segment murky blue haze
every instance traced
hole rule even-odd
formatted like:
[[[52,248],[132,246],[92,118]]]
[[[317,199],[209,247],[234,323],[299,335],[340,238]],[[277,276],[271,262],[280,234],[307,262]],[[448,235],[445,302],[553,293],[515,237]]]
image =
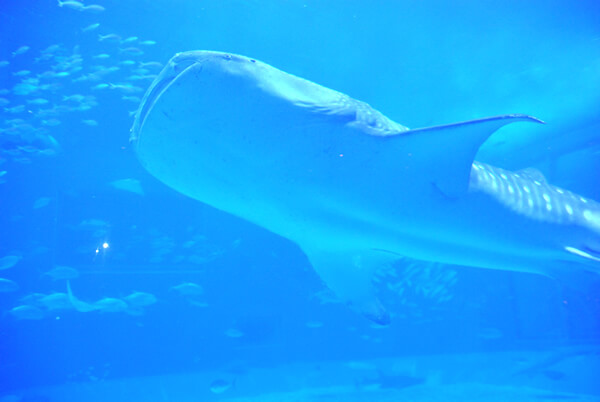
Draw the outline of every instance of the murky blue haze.
[[[556,280],[531,274],[442,265],[403,260],[374,278],[382,300],[393,316],[388,327],[376,326],[329,293],[298,246],[261,228],[179,194],[152,177],[141,166],[127,140],[140,98],[166,62],[177,52],[204,49],[244,54],[368,103],[411,129],[509,113],[525,113],[544,120],[547,125],[515,124],[498,131],[480,149],[477,160],[511,170],[535,167],[553,184],[600,202],[600,7],[596,1],[277,1],[105,0],[62,3],[49,0],[0,0],[0,355],[0,401],[192,401],[225,399],[280,400],[600,400],[600,278],[577,267]]]

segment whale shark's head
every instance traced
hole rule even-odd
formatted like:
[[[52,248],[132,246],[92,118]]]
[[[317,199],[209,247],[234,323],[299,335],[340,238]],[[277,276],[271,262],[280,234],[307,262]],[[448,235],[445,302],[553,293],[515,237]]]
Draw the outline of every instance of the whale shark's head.
[[[139,134],[146,118],[152,109],[156,101],[164,91],[168,89],[171,84],[184,72],[189,68],[193,66],[200,61],[200,57],[193,52],[188,52],[175,55],[163,69],[154,81],[144,96],[140,105],[136,113],[134,123],[131,132],[130,142],[138,139]]]

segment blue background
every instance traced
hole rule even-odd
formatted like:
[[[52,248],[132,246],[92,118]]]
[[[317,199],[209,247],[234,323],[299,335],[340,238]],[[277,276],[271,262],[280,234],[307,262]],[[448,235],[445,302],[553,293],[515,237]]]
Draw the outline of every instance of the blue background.
[[[0,274],[20,284],[18,292],[0,293],[0,394],[51,384],[219,369],[237,373],[260,367],[299,361],[347,360],[397,356],[544,349],[599,342],[600,289],[595,278],[585,276],[585,287],[568,287],[544,277],[460,267],[433,267],[457,272],[456,284],[420,276],[409,288],[410,301],[388,292],[385,297],[396,315],[390,328],[376,328],[341,303],[322,303],[318,296],[325,288],[297,246],[262,229],[175,193],[143,171],[129,146],[128,136],[136,103],[124,101],[118,89],[92,90],[98,83],[131,83],[124,60],[165,62],[178,51],[204,49],[244,54],[364,101],[405,126],[417,128],[507,113],[529,113],[547,122],[546,126],[518,125],[500,130],[480,149],[479,160],[510,169],[538,167],[552,183],[600,201],[600,138],[599,129],[600,83],[600,8],[596,1],[233,1],[101,1],[106,11],[96,14],[59,7],[52,1],[2,0],[0,7],[0,59],[11,63],[0,68],[0,89],[7,89],[8,106],[29,105],[23,113],[0,112],[0,194],[0,255],[22,255],[22,261]],[[81,274],[70,282],[77,298],[90,302],[105,297],[123,297],[135,290],[153,293],[159,300],[141,315],[55,310],[38,320],[18,320],[8,312],[30,293],[66,292],[66,282],[42,275],[56,265],[72,266]],[[29,69],[31,77],[52,69],[56,59],[35,62],[43,49],[61,43],[54,56],[80,54],[83,69],[66,77],[41,80],[56,86],[26,95],[15,95],[14,88],[23,78],[12,73]],[[53,117],[61,124],[48,127],[27,100],[43,98],[58,106],[70,94],[94,95],[98,104],[85,111],[63,110]],[[185,281],[203,286],[205,307],[191,305],[169,288]],[[157,41],[156,46],[122,45],[97,40],[100,33]],[[73,82],[77,77],[90,73],[95,65],[120,67],[98,81]],[[128,178],[139,180],[145,195],[117,189],[109,183]],[[418,293],[430,280],[452,297],[444,301]],[[139,47],[145,54],[133,57],[118,51],[127,46]],[[91,219],[104,221],[100,231],[85,224]],[[14,117],[34,127],[14,129]],[[40,197],[49,197],[48,206],[33,208]],[[233,327],[244,334],[238,338],[224,334]],[[96,21],[101,26],[90,33],[81,30]],[[22,45],[31,47],[25,54],[11,55]],[[94,250],[106,241],[111,247],[97,254]],[[151,80],[132,82],[145,90]],[[111,55],[107,61],[93,58],[102,52]],[[306,322],[321,322],[321,328],[311,328]],[[52,146],[47,139],[50,134],[60,145]],[[95,120],[98,126],[89,126],[81,120]],[[54,155],[44,155],[43,149],[54,149]]]

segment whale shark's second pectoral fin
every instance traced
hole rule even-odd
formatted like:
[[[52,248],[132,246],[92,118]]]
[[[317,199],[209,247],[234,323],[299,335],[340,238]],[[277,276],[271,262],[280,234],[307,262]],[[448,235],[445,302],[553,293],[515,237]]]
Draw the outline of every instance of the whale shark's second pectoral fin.
[[[415,173],[428,177],[434,187],[449,198],[457,198],[463,195],[468,189],[471,167],[479,147],[497,130],[507,124],[519,121],[525,121],[543,123],[542,121],[530,116],[519,114],[511,114],[480,119],[446,125],[411,130],[398,134],[394,140],[398,141],[399,146],[405,154],[411,154],[405,160],[408,168],[412,169]]]
[[[390,315],[375,294],[372,282],[374,272],[383,264],[387,264],[397,259],[397,256],[374,249],[366,249],[362,250],[343,247],[332,249],[328,249],[308,247],[302,247],[312,265],[328,287],[335,292],[338,297],[349,304],[352,308],[379,325],[388,325],[391,320]]]

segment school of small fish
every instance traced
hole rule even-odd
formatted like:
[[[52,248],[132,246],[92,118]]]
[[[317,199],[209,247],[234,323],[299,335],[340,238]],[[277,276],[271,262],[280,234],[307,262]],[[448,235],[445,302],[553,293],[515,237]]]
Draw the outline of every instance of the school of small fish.
[[[42,48],[24,44],[15,47],[5,60],[0,60],[0,166],[12,163],[34,163],[37,157],[54,156],[59,153],[62,126],[77,124],[83,130],[92,130],[102,126],[102,119],[94,110],[101,102],[122,103],[120,109],[129,110],[132,116],[143,92],[162,67],[162,63],[146,59],[146,51],[158,43],[156,41],[104,31],[100,22],[74,27],[77,42],[69,44],[58,43]],[[17,305],[8,310],[9,315],[19,320],[36,320],[54,316],[61,311],[123,313],[138,315],[157,302],[156,295],[147,292],[135,291],[123,297],[104,297],[92,302],[80,300],[69,291],[60,291],[19,295],[21,288],[15,280],[2,277],[0,281],[0,293],[16,294]],[[40,278],[53,284],[53,288],[65,288],[65,283],[77,280],[82,272],[75,267],[56,265],[41,274]],[[57,0],[57,6],[65,13],[99,14],[107,11],[103,5],[71,0]],[[18,251],[0,257],[0,270],[8,276],[20,269],[27,257]],[[103,238],[111,225],[99,219],[83,220],[76,229],[88,233],[94,238]],[[110,187],[140,195],[145,195],[138,180],[127,178],[108,183]],[[53,197],[41,196],[32,205],[33,211],[52,205]],[[10,176],[9,170],[0,169],[0,184],[5,183]],[[191,302],[200,303],[197,292],[188,294]],[[108,244],[99,243],[97,253],[106,248]],[[188,282],[187,287],[196,285]]]
[[[123,102],[122,110],[128,110],[133,114],[140,101],[140,96],[162,67],[162,63],[145,59],[145,52],[157,43],[153,40],[143,39],[133,36],[122,36],[116,33],[104,32],[101,23],[94,23],[75,28],[78,39],[74,44],[57,43],[44,48],[27,45],[17,46],[6,60],[0,60],[0,168],[5,162],[32,163],[37,156],[55,156],[60,150],[61,127],[67,122],[71,127],[73,122],[80,125],[82,130],[91,129],[102,126],[102,120],[93,110],[102,102]],[[105,7],[98,4],[89,4],[78,1],[58,1],[57,6],[66,12],[79,12],[92,15],[105,12]],[[10,177],[10,171],[0,169],[0,185]]]
[[[382,266],[375,276],[374,283],[382,295],[388,294],[390,299],[385,302],[397,306],[396,311],[402,311],[404,315],[419,318],[426,316],[431,316],[431,306],[435,306],[435,309],[439,309],[446,304],[453,300],[454,294],[453,290],[458,280],[457,271],[445,264],[426,263],[405,258],[394,264]]]

